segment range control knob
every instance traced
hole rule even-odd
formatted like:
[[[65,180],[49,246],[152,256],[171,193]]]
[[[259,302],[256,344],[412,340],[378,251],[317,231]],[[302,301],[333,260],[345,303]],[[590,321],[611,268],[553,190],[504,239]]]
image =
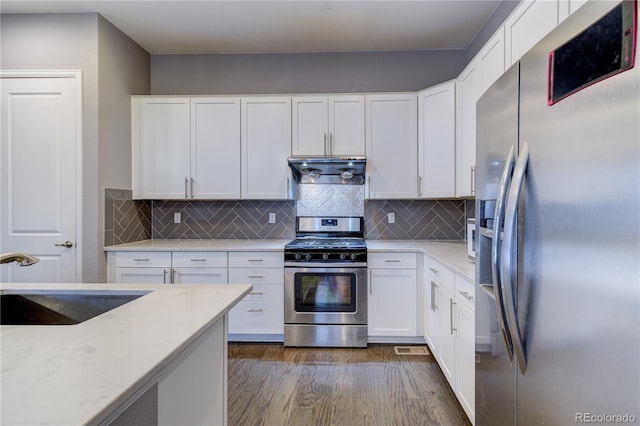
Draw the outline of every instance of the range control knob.
[[[300,260],[302,256],[300,253],[295,253],[294,257],[295,257],[296,260]]]
[[[356,260],[357,255],[355,254],[357,253],[352,253],[350,256],[351,260]]]
[[[305,259],[308,260],[312,259],[311,258],[311,254],[309,253],[308,253],[305,255]]]
[[[341,253],[340,256],[340,260],[345,260],[347,256],[346,253]]]
[[[329,254],[327,253],[323,253],[322,257],[324,260],[328,260],[329,258]]]

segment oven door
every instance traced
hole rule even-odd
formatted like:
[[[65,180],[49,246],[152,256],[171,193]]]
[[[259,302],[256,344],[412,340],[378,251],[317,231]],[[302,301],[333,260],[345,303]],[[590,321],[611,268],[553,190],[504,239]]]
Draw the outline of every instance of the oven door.
[[[366,268],[325,267],[285,267],[284,323],[291,324],[367,324],[367,277]]]

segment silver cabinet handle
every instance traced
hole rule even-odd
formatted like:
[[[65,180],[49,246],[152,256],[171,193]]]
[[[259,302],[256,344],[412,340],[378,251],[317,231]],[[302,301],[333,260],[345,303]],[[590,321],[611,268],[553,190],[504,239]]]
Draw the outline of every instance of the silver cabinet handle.
[[[327,142],[327,134],[325,131],[324,136],[324,155],[327,156],[329,151],[328,149]]]
[[[436,291],[438,286],[437,283],[432,280],[431,283],[431,310],[435,312],[438,308],[436,298]]]
[[[63,243],[58,243],[53,245],[56,246],[68,248],[72,248],[73,247],[73,243],[70,241],[68,240]]]
[[[505,311],[508,328],[521,375],[525,373],[527,368],[527,362],[518,318],[516,312],[516,304],[513,286],[516,280],[516,268],[514,264],[514,249],[517,243],[517,211],[529,158],[528,144],[524,141],[521,147],[521,151],[514,168],[513,180],[509,190],[505,211],[505,219],[501,257],[501,277]]]
[[[333,135],[334,134],[330,133],[329,140],[329,155],[333,155],[334,149],[334,140]]]
[[[193,200],[194,196],[194,178],[190,178],[190,185],[191,197]]]
[[[495,303],[498,322],[510,362],[513,362],[513,346],[509,332],[507,328],[504,304],[504,300],[502,296],[500,269],[500,252],[502,243],[500,235],[504,220],[504,208],[506,199],[506,195],[511,181],[514,163],[515,162],[514,147],[511,146],[506,158],[505,163],[499,183],[498,192],[494,213],[494,237],[491,242],[491,264],[495,298]]]
[[[248,275],[248,278],[251,279],[261,279],[265,277],[262,275]]]
[[[193,258],[195,259],[190,259],[191,262],[205,262],[208,260],[204,258]]]
[[[167,270],[165,269],[163,269],[163,283],[165,283],[166,285],[167,281],[166,277],[167,275]]]
[[[254,313],[259,312],[263,312],[264,310],[260,308],[251,308],[247,310],[247,312]]]
[[[422,176],[418,176],[418,196],[421,197],[422,197],[422,180],[423,180]]]
[[[439,274],[439,270],[434,268],[429,268],[430,271],[435,274]]]
[[[171,269],[171,283],[176,283],[176,271],[175,269]]]
[[[369,278],[368,282],[369,288],[369,295],[372,295],[372,272],[373,271],[369,270]]]
[[[474,298],[474,296],[469,295],[469,293],[465,291],[460,291],[458,292],[468,300],[473,300]]]
[[[189,178],[185,177],[184,189],[185,195],[185,199],[189,198],[188,197],[188,179]]]
[[[476,168],[475,165],[473,166],[471,166],[471,172],[470,176],[471,184],[471,195],[475,195],[475,172]]]
[[[263,259],[248,259],[248,262],[262,262],[265,260]]]
[[[456,305],[456,303],[453,298],[450,298],[450,333],[452,336],[457,329],[454,326],[454,305]]]
[[[401,262],[401,260],[395,259],[385,259],[384,261],[387,263],[397,263]]]
[[[262,292],[252,292],[248,294],[252,295],[264,295],[264,293]]]
[[[133,258],[135,259],[131,259],[135,262],[147,262],[151,260],[148,258]]]

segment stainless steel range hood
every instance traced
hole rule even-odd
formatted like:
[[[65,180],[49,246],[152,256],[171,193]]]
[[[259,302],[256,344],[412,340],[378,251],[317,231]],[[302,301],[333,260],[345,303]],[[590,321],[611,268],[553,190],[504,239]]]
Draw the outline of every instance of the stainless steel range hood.
[[[343,184],[360,185],[364,184],[366,157],[290,157],[288,161],[289,166],[292,170],[294,178],[298,184]]]

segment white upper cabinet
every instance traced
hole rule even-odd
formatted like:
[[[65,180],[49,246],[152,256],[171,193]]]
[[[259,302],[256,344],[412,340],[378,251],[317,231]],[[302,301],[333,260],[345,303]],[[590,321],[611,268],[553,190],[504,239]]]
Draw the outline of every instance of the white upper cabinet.
[[[240,198],[240,98],[192,98],[191,103],[191,179],[190,186],[191,198],[208,199],[235,199]]]
[[[475,58],[460,75],[458,79],[457,94],[457,120],[456,127],[457,131],[456,144],[456,196],[461,197],[472,195],[475,162],[476,122],[476,103],[482,93],[482,86],[480,61]]]
[[[361,95],[343,96],[293,96],[292,101],[292,155],[297,156],[363,156],[365,152],[365,98]]]
[[[240,98],[204,98],[141,96],[132,98],[132,160],[133,198],[150,199],[233,199],[240,197]]]
[[[419,198],[449,198],[455,196],[455,81],[451,81],[419,92],[418,97],[418,152]]]
[[[189,197],[190,169],[190,100],[186,97],[132,97],[132,165],[133,197],[137,199],[184,199]]]
[[[481,80],[482,94],[505,72],[505,43],[504,28],[502,25],[488,42],[484,46],[480,51],[477,56],[480,62],[481,76]]]
[[[417,199],[417,94],[384,94],[384,95],[366,95],[366,135],[367,143],[366,147],[368,183],[368,199]]]
[[[505,22],[505,56],[507,67],[510,66],[519,59],[558,24],[559,8],[558,2],[545,0],[526,0],[521,2],[516,9]]]
[[[587,0],[559,0],[558,9],[558,22],[561,22],[576,11],[578,9],[585,4],[586,4]]]
[[[241,175],[241,197],[245,199],[288,199],[290,173],[287,160],[291,153],[291,97],[286,97],[264,96],[266,97],[241,98],[241,149],[242,154]]]

